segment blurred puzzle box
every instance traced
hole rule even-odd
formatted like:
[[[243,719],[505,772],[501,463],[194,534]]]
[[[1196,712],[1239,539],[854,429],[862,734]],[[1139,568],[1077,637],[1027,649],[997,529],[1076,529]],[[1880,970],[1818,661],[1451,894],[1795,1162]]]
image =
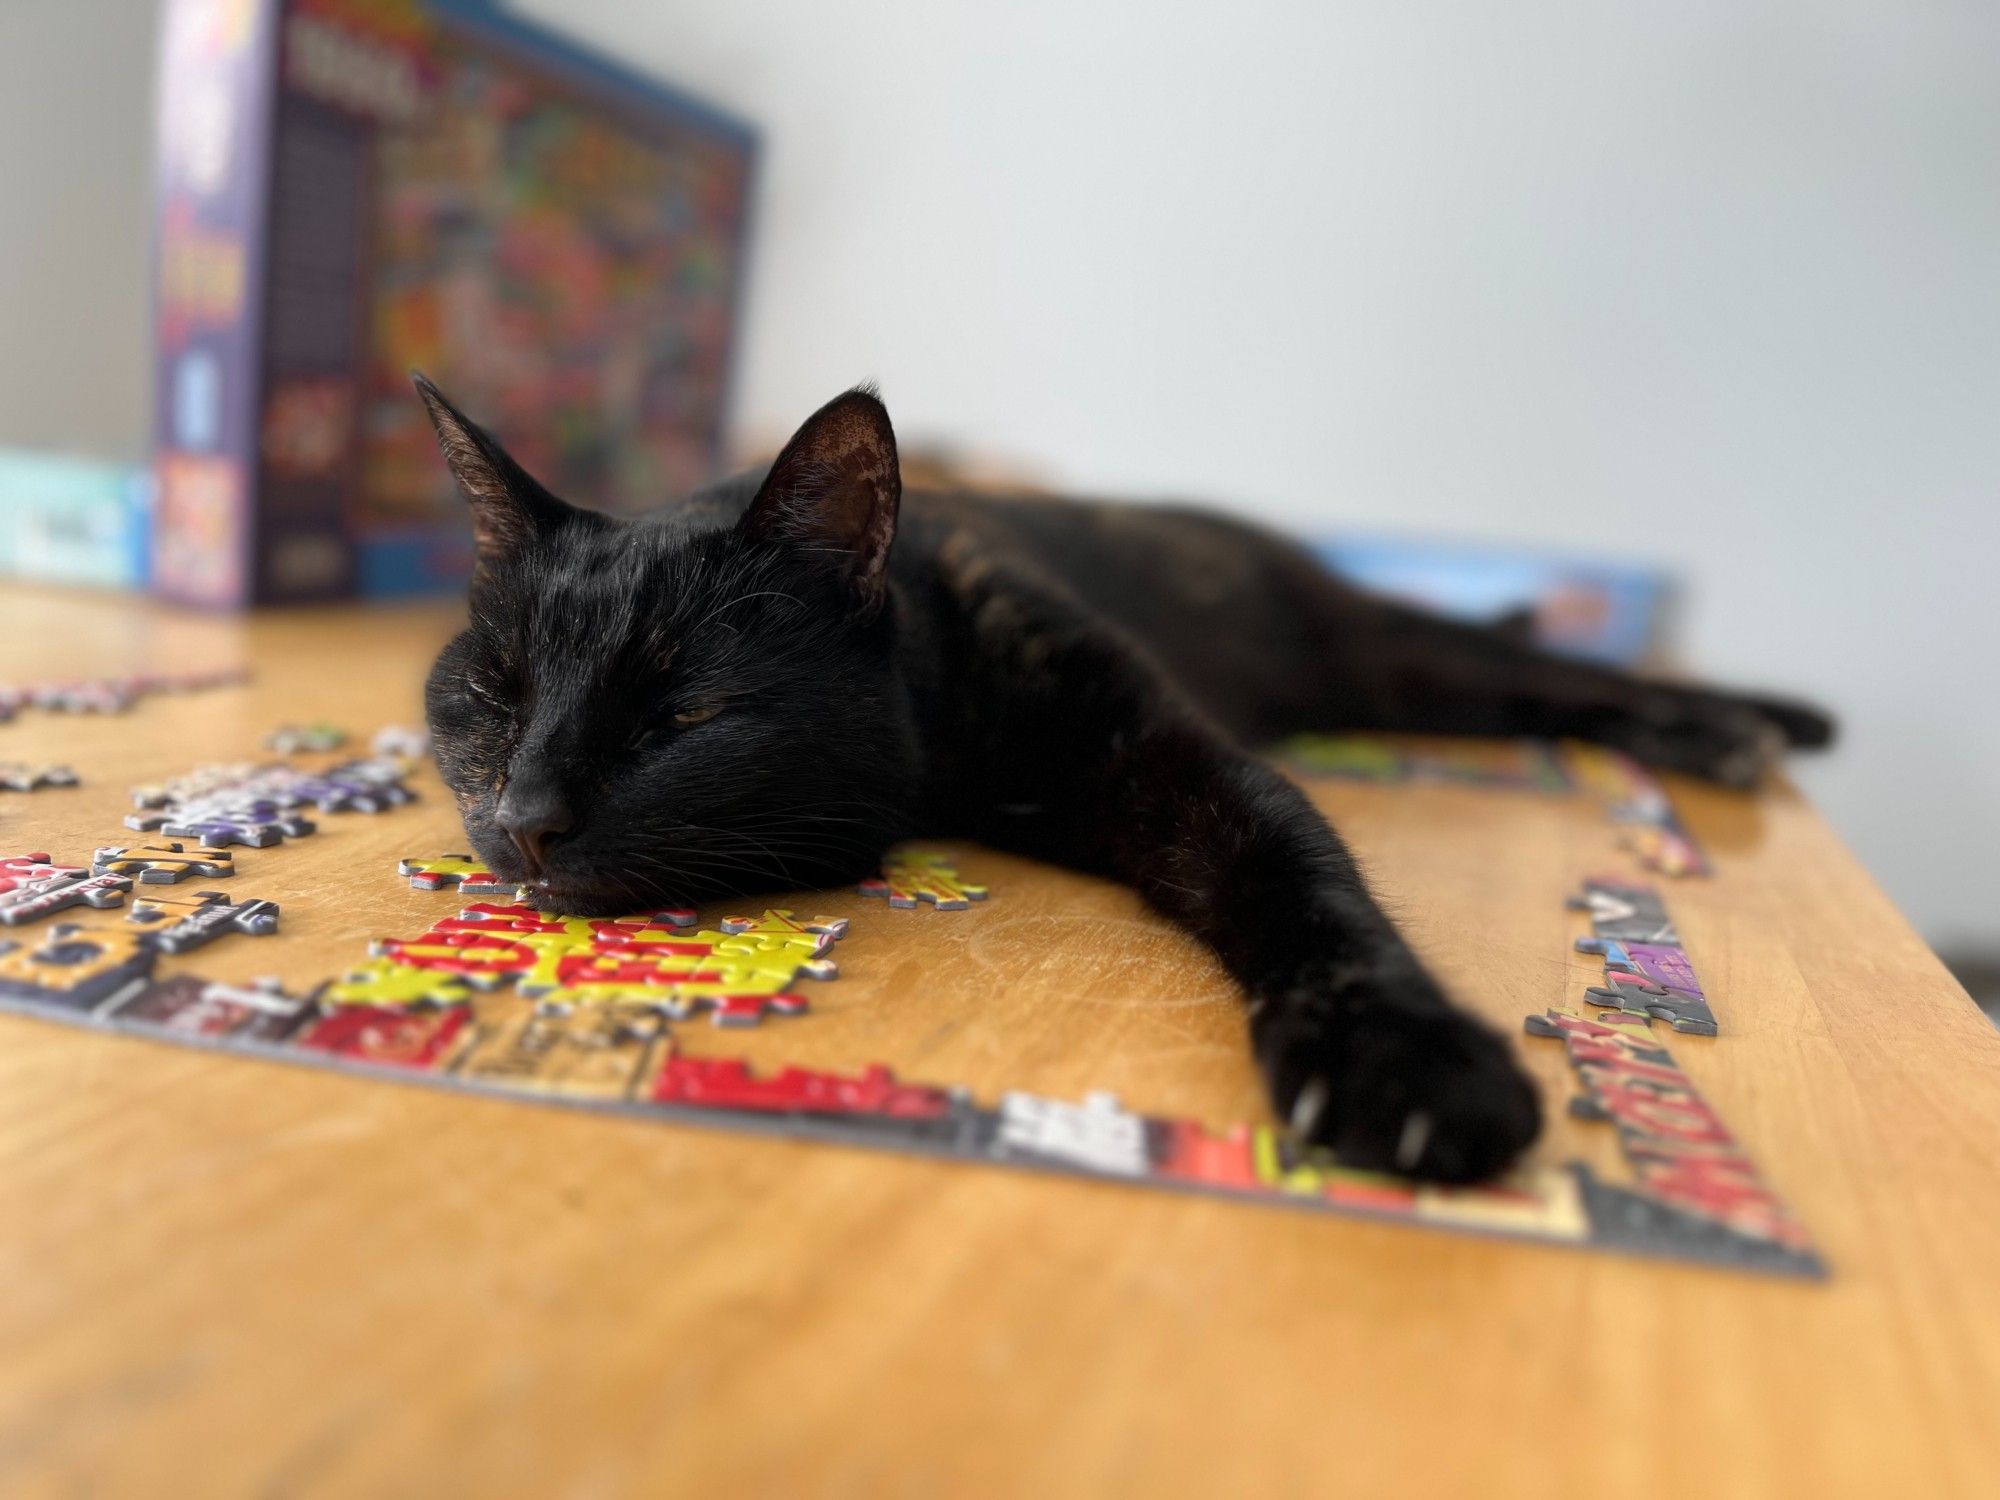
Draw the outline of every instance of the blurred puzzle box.
[[[1629,558],[1563,556],[1534,549],[1417,538],[1347,536],[1325,540],[1315,549],[1325,564],[1358,585],[1456,618],[1485,623],[1519,617],[1536,643],[1559,653],[1626,667],[1655,662],[1670,652],[1677,591],[1672,576],[1653,564]]]
[[[78,456],[0,449],[0,575],[46,582],[135,589],[147,586],[151,537],[151,475],[145,467]]]
[[[512,452],[556,490],[613,513],[639,509],[710,478],[719,458],[745,260],[748,200],[758,141],[752,127],[483,0],[167,0],[162,46],[158,156],[154,587],[173,599],[218,607],[419,593],[455,583],[469,564],[467,531],[408,376],[421,367],[470,411],[505,431]]]

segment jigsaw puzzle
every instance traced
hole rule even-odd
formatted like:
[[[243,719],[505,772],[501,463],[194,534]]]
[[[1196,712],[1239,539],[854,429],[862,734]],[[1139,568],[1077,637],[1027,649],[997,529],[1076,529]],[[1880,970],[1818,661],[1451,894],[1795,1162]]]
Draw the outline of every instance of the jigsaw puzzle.
[[[390,724],[378,730],[370,742],[371,753],[377,757],[403,760],[407,762],[420,762],[429,756],[431,748],[430,736],[425,729]]]
[[[75,772],[69,766],[52,764],[35,765],[17,762],[0,762],[0,790],[31,792],[47,788],[62,788],[78,786],[79,782]]]
[[[0,858],[0,925],[16,926],[80,904],[103,909],[120,905],[134,885],[131,879],[121,875],[95,875],[81,867],[53,865],[46,851],[26,855]]]
[[[309,807],[328,812],[380,812],[409,802],[414,795],[405,784],[402,763],[372,757],[348,761],[322,772],[308,772],[289,765],[240,763],[208,765],[159,785],[134,788],[130,796],[137,810],[123,821],[136,831],[196,839],[215,848],[237,845],[263,849],[316,832],[316,825],[300,811]]]
[[[1713,873],[1703,851],[1679,820],[1662,785],[1647,769],[1620,753],[1584,742],[1568,741],[1557,747],[1534,740],[1511,742],[1502,753],[1489,745],[1479,752],[1411,751],[1373,736],[1303,734],[1284,740],[1270,750],[1271,756],[1301,774],[1389,784],[1427,782],[1553,793],[1579,792],[1599,800],[1618,831],[1618,843],[1632,852],[1645,869],[1674,878]]]
[[[1587,1018],[1565,1007],[1550,1007],[1543,1015],[1526,1018],[1528,1035],[1562,1039],[1583,1091],[1571,1104],[1572,1115],[1612,1123],[1642,1192],[1615,1190],[1623,1203],[1613,1239],[1638,1249],[1639,1227],[1650,1222],[1666,1250],[1675,1249],[1677,1233],[1693,1238],[1692,1252],[1711,1258],[1732,1258],[1747,1266],[1806,1275],[1824,1275],[1824,1267],[1802,1226],[1768,1186],[1721,1119],[1655,1039],[1645,1016],[1614,1012]],[[1608,1206],[1604,1185],[1595,1184]]]
[[[339,750],[346,744],[348,737],[344,729],[324,721],[315,721],[309,724],[282,726],[266,737],[265,744],[267,748],[282,754],[328,753]]]
[[[940,911],[965,909],[973,902],[988,899],[989,887],[960,880],[950,855],[915,849],[894,850],[885,860],[882,875],[862,882],[858,888],[862,895],[886,898],[889,907],[908,909],[926,901]]]
[[[1576,939],[1576,950],[1602,957],[1605,964],[1605,983],[1585,990],[1585,999],[1594,1005],[1667,1021],[1677,1033],[1717,1036],[1718,1023],[1656,890],[1600,877],[1586,881],[1582,895],[1572,898],[1571,906],[1590,912],[1594,934]]]
[[[1568,742],[1562,753],[1577,786],[1606,804],[1608,818],[1620,827],[1619,842],[1633,853],[1645,869],[1672,877],[1703,876],[1713,873],[1704,852],[1680,822],[1665,789],[1649,770],[1629,757],[1604,747],[1580,742]]]
[[[205,878],[227,878],[235,874],[234,857],[226,850],[200,846],[191,849],[179,842],[164,842],[156,844],[103,846],[94,852],[92,867],[93,874],[125,876],[150,884],[173,884],[195,875]]]
[[[226,933],[268,936],[278,921],[275,904],[211,891],[134,894],[127,922],[87,927],[61,922],[0,946],[0,1007],[141,1034],[645,1116],[716,1124],[1547,1243],[1654,1254],[1802,1277],[1824,1274],[1816,1252],[1704,1101],[1647,1033],[1649,1013],[1682,1025],[1706,1013],[1706,997],[1657,890],[1596,877],[1577,900],[1593,917],[1585,949],[1604,958],[1611,1008],[1594,1020],[1558,1007],[1528,1022],[1535,1035],[1562,1036],[1583,1086],[1576,1113],[1615,1126],[1635,1184],[1608,1183],[1584,1166],[1526,1168],[1499,1184],[1450,1190],[1354,1170],[1266,1125],[1214,1131],[1195,1121],[1133,1113],[1102,1092],[1075,1102],[1011,1090],[987,1107],[966,1090],[904,1079],[880,1065],[846,1073],[683,1053],[676,1029],[704,1017],[722,1027],[804,1016],[810,987],[835,980],[848,921],[781,908],[701,922],[696,911],[675,908],[610,919],[554,915],[506,898],[493,874],[465,855],[400,861],[397,873],[417,888],[474,894],[413,937],[376,940],[366,959],[327,983],[288,990],[273,978],[239,986],[157,968]],[[234,823],[254,850],[261,825],[297,821],[301,807],[385,811],[409,799],[400,767],[380,755],[314,776],[285,767],[215,766],[134,795],[138,807],[168,819],[145,832]],[[229,871],[233,857],[217,841],[195,848],[169,843],[106,846],[89,872],[36,853],[0,860],[0,921],[13,925],[71,904],[118,905],[134,886]],[[988,894],[937,851],[899,850],[863,891],[897,906],[965,910]]]
[[[432,891],[455,886],[461,894],[496,893],[517,890],[467,854],[450,854],[422,860],[407,858],[398,861],[398,874],[408,878],[412,889]]]
[[[1571,781],[1553,747],[1537,740],[1516,741],[1461,753],[1406,750],[1378,737],[1308,733],[1291,736],[1271,749],[1270,755],[1306,775],[1322,775],[1387,784],[1417,781],[1559,793],[1573,789]]]
[[[126,920],[146,927],[148,940],[163,953],[175,954],[190,952],[230,933],[267,937],[277,931],[280,908],[271,901],[251,898],[236,902],[223,892],[203,891],[184,898],[149,895],[133,899]]]
[[[0,686],[0,723],[13,718],[21,708],[30,706],[51,712],[109,714],[124,713],[146,696],[163,693],[185,693],[238,684],[250,679],[247,668],[224,668],[202,671],[165,674],[140,674],[111,678],[62,681],[22,686]]]

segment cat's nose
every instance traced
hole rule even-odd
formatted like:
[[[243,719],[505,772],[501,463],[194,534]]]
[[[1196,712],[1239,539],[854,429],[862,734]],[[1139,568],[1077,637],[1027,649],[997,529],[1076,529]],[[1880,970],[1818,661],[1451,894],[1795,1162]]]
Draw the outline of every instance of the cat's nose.
[[[496,808],[496,822],[512,841],[522,857],[531,878],[543,873],[548,847],[574,827],[574,814],[560,794],[552,788],[530,784],[510,783]]]

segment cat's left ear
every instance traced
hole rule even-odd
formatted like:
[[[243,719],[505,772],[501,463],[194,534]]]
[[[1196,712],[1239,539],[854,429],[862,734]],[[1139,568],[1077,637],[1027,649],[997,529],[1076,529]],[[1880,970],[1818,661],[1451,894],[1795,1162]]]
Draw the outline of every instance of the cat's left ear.
[[[491,434],[468,419],[421,373],[412,371],[412,379],[435,428],[441,449],[472,514],[477,559],[482,566],[522,551],[550,538],[564,526],[590,515],[560,500],[529,475]]]
[[[872,389],[861,387],[841,395],[810,417],[782,450],[740,524],[750,537],[793,544],[837,559],[855,591],[858,611],[866,616],[879,610],[887,592],[887,565],[900,505],[901,483],[895,436],[887,411]]]

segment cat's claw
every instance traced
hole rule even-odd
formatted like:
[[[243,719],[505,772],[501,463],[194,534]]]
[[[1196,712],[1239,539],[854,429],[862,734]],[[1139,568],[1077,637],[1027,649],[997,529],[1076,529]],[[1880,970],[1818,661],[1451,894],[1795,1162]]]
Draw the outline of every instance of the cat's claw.
[[[1431,1008],[1415,1011],[1390,1005],[1293,1003],[1273,1005],[1258,1018],[1254,1038],[1275,1106],[1301,1140],[1331,1148],[1346,1165],[1452,1183],[1479,1181],[1504,1169],[1536,1138],[1542,1122],[1538,1095],[1503,1038],[1482,1023],[1456,1010]]]

